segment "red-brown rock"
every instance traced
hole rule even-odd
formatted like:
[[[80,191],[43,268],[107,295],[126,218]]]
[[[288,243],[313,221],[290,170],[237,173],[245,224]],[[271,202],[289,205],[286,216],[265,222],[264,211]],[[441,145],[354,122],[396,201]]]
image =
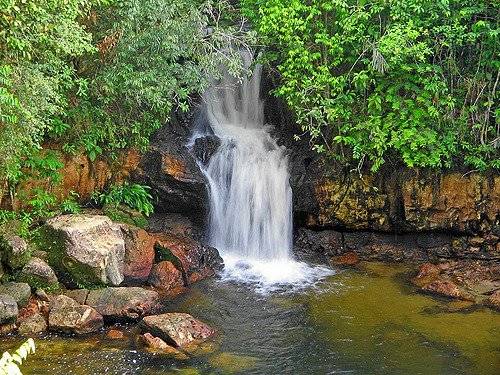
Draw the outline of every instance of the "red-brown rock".
[[[110,339],[117,340],[123,339],[125,338],[125,334],[120,330],[115,329],[111,329],[106,333],[106,337]]]
[[[441,270],[441,267],[437,265],[430,263],[425,263],[421,265],[420,266],[416,278],[420,278],[419,279],[427,277],[434,277],[440,274]]]
[[[89,306],[80,304],[67,296],[60,295],[52,299],[48,321],[50,330],[67,333],[85,334],[98,331],[104,324],[102,315],[98,313],[95,309]]]
[[[184,283],[182,273],[169,261],[163,261],[159,263],[154,265],[149,278],[149,283],[156,288],[166,291],[170,290],[184,286]]]
[[[354,252],[347,252],[347,253],[337,256],[330,258],[330,263],[333,265],[339,265],[352,266],[357,264],[360,260],[358,255]]]
[[[121,229],[124,235],[125,242],[124,275],[126,283],[140,283],[146,281],[148,278],[152,269],[155,255],[154,246],[156,241],[154,237],[150,235],[144,230],[139,228],[126,225],[122,225]]]
[[[461,289],[453,282],[449,280],[438,279],[423,286],[421,290],[432,293],[448,297],[461,299],[464,300],[469,300],[473,301],[475,299]]]
[[[486,305],[498,311],[500,311],[500,289],[498,290],[497,290],[491,295],[488,298],[485,302]]]
[[[205,246],[190,237],[170,234],[162,234],[156,236],[156,244],[178,261],[182,272],[188,281],[191,274],[196,272],[202,275],[212,275],[211,271],[221,269],[223,265],[223,261],[216,249],[209,246]]]

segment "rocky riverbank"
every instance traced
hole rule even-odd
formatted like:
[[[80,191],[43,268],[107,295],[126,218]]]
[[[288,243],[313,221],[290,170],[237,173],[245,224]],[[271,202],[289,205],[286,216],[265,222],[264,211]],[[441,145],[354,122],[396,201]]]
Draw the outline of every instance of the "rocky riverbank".
[[[177,313],[161,314],[169,300],[182,293],[193,283],[211,276],[222,267],[223,263],[216,249],[206,246],[189,236],[174,229],[160,233],[150,232],[132,225],[114,222],[103,214],[90,213],[75,215],[63,215],[50,219],[37,232],[36,238],[29,242],[17,236],[5,234],[2,238],[1,255],[4,282],[0,286],[0,333],[30,336],[51,332],[62,334],[82,335],[95,333],[117,323],[137,324],[141,329],[141,341],[147,347],[179,356],[184,346],[197,344],[214,335],[216,331],[187,314]]]

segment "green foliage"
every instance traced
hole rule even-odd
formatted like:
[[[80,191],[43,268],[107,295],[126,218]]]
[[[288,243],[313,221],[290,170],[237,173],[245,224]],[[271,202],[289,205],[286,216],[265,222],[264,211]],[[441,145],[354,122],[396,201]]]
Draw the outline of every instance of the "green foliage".
[[[148,221],[145,216],[141,213],[126,206],[113,204],[111,205],[104,205],[102,209],[104,214],[109,217],[113,221],[127,224],[139,227],[139,228],[146,229],[148,225]]]
[[[35,353],[35,344],[33,339],[30,338],[20,346],[12,355],[8,352],[4,352],[0,360],[0,375],[23,375],[19,367],[27,358],[31,354]]]
[[[81,208],[79,203],[78,202],[79,194],[73,191],[72,190],[66,199],[62,201],[60,206],[61,210],[62,213],[67,214],[77,214],[81,212]]]
[[[117,207],[121,204],[124,204],[133,209],[147,216],[148,216],[153,212],[154,208],[152,204],[152,195],[149,193],[150,187],[137,184],[130,184],[126,182],[121,185],[112,185],[108,192],[96,193],[94,194],[93,199],[98,203],[113,207]]]
[[[0,4],[0,162],[0,180],[15,184],[20,178],[25,160],[40,149],[45,133],[53,130],[57,133],[60,129],[56,119],[68,106],[67,94],[74,85],[75,70],[69,59],[93,51],[91,36],[79,20],[86,15],[92,5],[101,2],[89,0],[2,0]],[[5,193],[5,182],[0,194]]]
[[[500,65],[498,50],[500,3],[486,0],[402,1],[360,0],[243,0],[243,9],[253,22],[263,42],[268,45],[267,60],[276,61],[282,82],[276,91],[293,109],[302,128],[311,137],[315,150],[344,161],[357,160],[361,166],[367,160],[375,172],[390,156],[398,156],[408,167],[450,167],[455,160],[481,170],[499,167],[500,128],[498,121],[499,110],[497,106]]]
[[[79,104],[68,113],[73,122],[73,142],[84,149],[92,160],[102,153],[113,156],[115,151],[133,147],[141,149],[147,146],[150,135],[169,120],[173,110],[187,111],[191,98],[204,90],[211,81],[219,75],[221,67],[226,67],[235,75],[241,74],[242,70],[240,55],[230,46],[246,45],[250,35],[234,25],[236,11],[225,1],[180,0],[173,2],[150,0],[126,0],[98,10],[100,15],[98,22],[93,27],[94,35],[99,51],[87,65],[80,78],[81,88],[78,95]]]

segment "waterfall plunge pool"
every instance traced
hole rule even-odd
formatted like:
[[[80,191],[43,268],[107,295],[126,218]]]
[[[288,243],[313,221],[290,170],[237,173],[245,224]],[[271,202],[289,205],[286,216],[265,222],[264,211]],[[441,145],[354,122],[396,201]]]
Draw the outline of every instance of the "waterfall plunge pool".
[[[215,341],[207,343],[198,355],[184,361],[142,351],[136,344],[134,327],[124,327],[128,337],[121,340],[109,340],[104,333],[83,338],[52,336],[36,338],[37,351],[22,367],[25,374],[52,375],[84,374],[88,375],[115,374],[309,374],[472,374],[476,375],[497,374],[500,367],[500,315],[487,309],[463,307],[462,303],[439,299],[419,294],[407,283],[408,269],[403,266],[374,263],[363,263],[356,269],[340,270],[314,286],[298,291],[260,293],[255,287],[221,278],[204,281],[194,285],[187,293],[166,304],[167,310],[188,312],[217,328],[219,334]],[[22,341],[19,337],[2,338],[0,350],[12,349]]]

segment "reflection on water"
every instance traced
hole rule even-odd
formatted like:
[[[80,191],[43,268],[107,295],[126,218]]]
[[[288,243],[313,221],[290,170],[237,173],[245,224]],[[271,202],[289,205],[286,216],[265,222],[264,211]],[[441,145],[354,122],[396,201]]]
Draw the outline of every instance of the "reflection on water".
[[[371,263],[364,265],[362,270],[346,270],[330,277],[314,289],[294,294],[260,294],[245,286],[224,281],[213,280],[200,283],[168,308],[173,311],[187,311],[218,328],[220,332],[216,343],[199,352],[199,356],[183,362],[170,359],[161,355],[146,353],[135,347],[134,333],[130,332],[130,340],[109,342],[104,335],[85,339],[51,337],[37,340],[37,353],[25,364],[26,374],[230,374],[337,374],[498,374],[500,367],[500,314],[484,309],[464,309],[455,303],[420,295],[404,283],[405,268]],[[10,348],[22,340],[2,338],[0,349]]]

